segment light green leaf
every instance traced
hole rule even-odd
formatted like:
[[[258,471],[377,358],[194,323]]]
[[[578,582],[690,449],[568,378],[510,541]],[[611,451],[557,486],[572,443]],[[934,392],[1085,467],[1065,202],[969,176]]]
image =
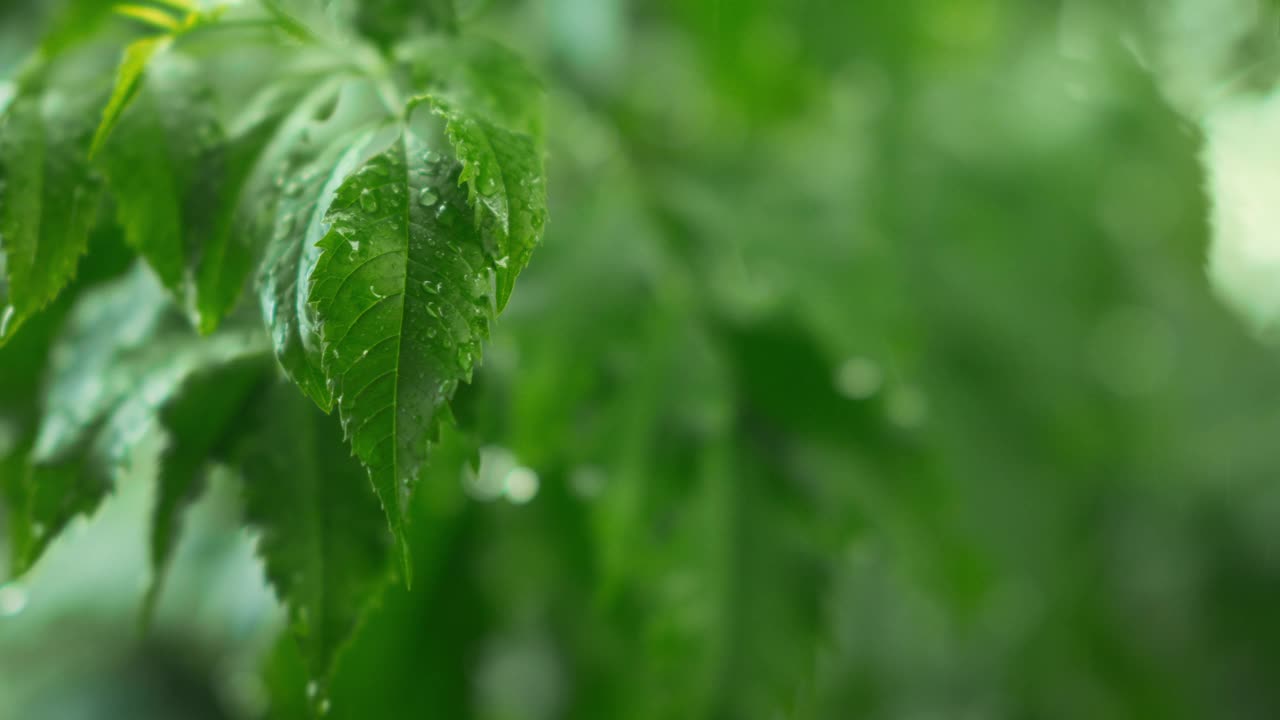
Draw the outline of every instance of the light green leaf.
[[[66,328],[54,346],[50,360],[49,380],[42,404],[42,417],[23,494],[27,503],[22,514],[31,536],[14,546],[16,571],[25,571],[57,532],[77,514],[92,512],[112,484],[109,462],[89,462],[88,456],[108,451],[105,447],[94,447],[94,440],[114,408],[124,401],[129,389],[140,381],[139,368],[124,360],[153,338],[162,321],[163,293],[147,272],[138,270],[126,278],[86,294],[68,318]]]
[[[538,144],[529,136],[504,129],[487,120],[438,99],[431,99],[431,103],[437,114],[447,119],[447,134],[464,169],[460,180],[468,185],[471,203],[478,206],[479,225],[485,242],[497,249],[497,309],[504,308],[511,294],[516,278],[526,265],[541,239],[547,216],[543,161]]]
[[[74,275],[80,258],[87,249],[89,232],[97,215],[101,193],[100,184],[84,157],[92,124],[87,111],[90,103],[58,90],[48,90],[41,93],[20,94],[0,120],[0,345],[4,344],[25,320],[53,300]]]
[[[14,549],[18,571],[25,571],[62,527],[78,514],[91,512],[114,484],[116,475],[133,460],[139,444],[157,427],[159,411],[195,372],[265,354],[266,345],[258,330],[229,330],[201,340],[176,316],[150,271],[140,266],[124,278],[87,293],[78,302],[52,352],[50,380],[42,401],[42,417],[31,459],[27,482],[26,524],[31,528],[31,537]]]
[[[405,129],[342,184],[326,218],[332,228],[320,242],[321,254],[312,277],[311,297],[320,318],[324,370],[331,384],[346,435],[366,466],[399,543],[407,574],[408,564],[405,536],[410,490],[422,471],[430,445],[459,381],[469,378],[495,310],[496,258],[487,250],[458,180],[463,167],[448,154],[442,137],[429,141],[415,130]]]
[[[147,65],[155,54],[168,48],[172,41],[170,36],[158,36],[136,40],[125,49],[117,74],[116,83],[109,100],[103,111],[101,120],[95,132],[90,151],[90,156],[96,156],[120,120],[121,115],[134,98]]]
[[[301,646],[312,680],[324,687],[338,657],[385,584],[389,571],[390,537],[365,472],[344,443],[337,420],[323,414],[286,383],[277,383],[253,406],[241,428],[244,437],[235,454],[244,474],[246,517],[259,531],[258,551],[265,563],[267,577],[288,609],[292,631]],[[323,701],[324,692],[316,692],[313,699]]]
[[[265,155],[247,198],[253,202],[241,208],[243,233],[270,238],[258,274],[258,297],[265,323],[271,335],[277,358],[290,378],[323,409],[331,410],[332,400],[322,369],[317,318],[308,301],[308,281],[320,251],[315,247],[328,229],[324,216],[341,181],[361,161],[360,152],[368,140],[368,127],[383,115],[373,90],[367,82],[348,82],[341,85],[328,85],[313,93],[288,120]]]

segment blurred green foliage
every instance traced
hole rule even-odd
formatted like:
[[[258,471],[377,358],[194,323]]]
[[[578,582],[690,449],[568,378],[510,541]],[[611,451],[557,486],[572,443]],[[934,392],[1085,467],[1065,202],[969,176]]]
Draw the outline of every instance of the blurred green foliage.
[[[1199,117],[1216,92],[1258,92],[1276,55],[1272,4],[1207,0],[1158,3],[1020,2],[1013,0],[496,0],[459,4],[459,21],[521,50],[547,85],[551,226],[491,339],[483,367],[457,400],[458,427],[437,451],[413,508],[414,586],[388,588],[338,667],[329,718],[584,718],[1274,718],[1280,711],[1280,624],[1273,611],[1280,594],[1280,364],[1215,298],[1203,269],[1209,240]],[[248,553],[233,497],[217,490],[201,504],[201,530],[184,543],[151,637],[129,632],[143,588],[145,492],[126,486],[28,578],[0,589],[0,716],[30,718],[306,717],[304,660],[287,640],[262,651],[281,619]],[[65,297],[0,354],[0,473],[29,439],[46,346],[72,299]],[[0,65],[8,74],[41,35],[49,3],[0,5]],[[107,238],[83,264],[77,290],[124,270]],[[1196,43],[1169,28],[1199,11],[1225,13],[1238,27],[1195,25]]]

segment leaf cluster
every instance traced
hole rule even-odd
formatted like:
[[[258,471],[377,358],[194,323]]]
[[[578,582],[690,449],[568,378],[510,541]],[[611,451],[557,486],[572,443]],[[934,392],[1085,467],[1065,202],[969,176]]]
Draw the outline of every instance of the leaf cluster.
[[[468,33],[447,0],[416,4],[268,0],[234,3],[163,2],[122,4],[77,0],[62,7],[45,38],[0,87],[0,342],[8,357],[46,357],[45,382],[5,400],[22,411],[20,448],[6,452],[2,472],[15,572],[25,572],[74,517],[94,511],[155,432],[163,437],[151,534],[154,603],[188,504],[199,495],[213,465],[236,467],[243,477],[246,521],[260,534],[259,551],[307,658],[311,681],[324,685],[338,652],[389,575],[409,581],[408,506],[460,384],[470,380],[494,321],[539,242],[546,219],[539,85],[510,51]],[[76,279],[82,263],[95,271]]]

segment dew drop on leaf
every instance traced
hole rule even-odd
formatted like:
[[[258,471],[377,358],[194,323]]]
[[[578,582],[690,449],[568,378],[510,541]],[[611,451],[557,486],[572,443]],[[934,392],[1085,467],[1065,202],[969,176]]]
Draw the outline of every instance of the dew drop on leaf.
[[[429,187],[422,190],[419,195],[419,200],[423,206],[430,206],[436,203],[439,199],[437,193],[431,188]]]
[[[366,189],[361,192],[360,199],[360,204],[363,210],[367,212],[375,212],[378,208],[378,202],[374,193],[370,189]]]

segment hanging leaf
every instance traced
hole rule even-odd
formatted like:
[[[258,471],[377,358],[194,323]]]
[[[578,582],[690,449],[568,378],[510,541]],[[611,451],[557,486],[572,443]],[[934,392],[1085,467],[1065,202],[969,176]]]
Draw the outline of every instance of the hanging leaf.
[[[439,140],[431,142],[414,129],[401,129],[340,186],[326,217],[331,229],[320,242],[321,254],[312,277],[311,298],[320,320],[324,367],[346,432],[357,456],[368,468],[376,491],[399,542],[402,558],[408,573],[405,533],[410,492],[425,465],[428,450],[459,380],[469,379],[495,310],[493,297],[498,260],[486,249],[467,199],[457,184],[463,169]]]
[[[345,447],[337,420],[323,414],[287,384],[277,383],[261,395],[244,416],[234,456],[243,472],[246,519],[260,532],[258,551],[265,563],[267,576],[288,609],[292,632],[303,650],[311,679],[323,688],[340,654],[385,583],[389,570],[390,537],[364,470]],[[323,703],[324,693],[317,691],[312,700]]]

